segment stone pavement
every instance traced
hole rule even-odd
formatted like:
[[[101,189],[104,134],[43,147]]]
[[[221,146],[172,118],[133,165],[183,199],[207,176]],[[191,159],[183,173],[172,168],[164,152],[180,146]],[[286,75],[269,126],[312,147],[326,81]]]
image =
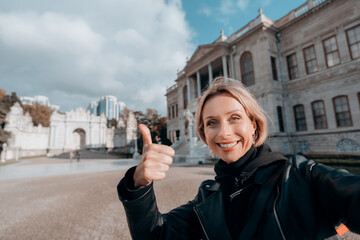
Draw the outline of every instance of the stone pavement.
[[[118,239],[122,240],[131,239],[127,225],[124,210],[117,196],[116,186],[132,162],[122,165],[122,169],[116,167],[112,170],[100,168],[100,158],[88,158],[84,163],[97,163],[98,171],[67,174],[60,174],[49,176],[36,176],[0,180],[0,239],[40,239]],[[177,206],[185,203],[193,198],[201,181],[214,178],[214,173],[212,167],[172,167],[165,180],[154,183],[155,190],[160,211],[166,212]],[[28,159],[12,165],[15,167],[51,165],[56,166],[60,164],[70,164],[67,159],[51,159],[44,158],[40,159]],[[360,239],[358,235],[346,234],[346,239]],[[114,161],[114,158],[101,161],[105,163]],[[72,166],[78,164],[73,162]]]

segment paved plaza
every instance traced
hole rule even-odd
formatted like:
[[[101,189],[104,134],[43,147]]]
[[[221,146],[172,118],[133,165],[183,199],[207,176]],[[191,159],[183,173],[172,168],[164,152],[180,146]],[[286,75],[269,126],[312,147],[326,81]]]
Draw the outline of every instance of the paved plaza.
[[[103,239],[118,239],[122,240],[131,239],[127,225],[124,210],[117,196],[116,185],[130,166],[135,165],[137,161],[126,159],[118,159],[110,155],[85,152],[80,162],[70,161],[66,155],[55,158],[38,158],[22,160],[20,162],[0,167],[0,201],[1,205],[0,212],[0,239],[10,240],[15,239]],[[202,166],[204,167],[172,167],[164,181],[155,182],[155,190],[160,211],[165,212],[190,200],[194,197],[201,181],[213,178],[214,174],[212,167]],[[357,235],[346,234],[344,239],[360,239]],[[17,177],[10,177],[10,172],[14,173]]]

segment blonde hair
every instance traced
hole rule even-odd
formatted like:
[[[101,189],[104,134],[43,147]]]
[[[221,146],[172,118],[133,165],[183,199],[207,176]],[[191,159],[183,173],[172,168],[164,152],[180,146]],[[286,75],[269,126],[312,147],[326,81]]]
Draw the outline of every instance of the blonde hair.
[[[196,129],[198,134],[206,145],[206,141],[204,129],[204,123],[202,118],[202,114],[205,103],[212,97],[217,95],[224,94],[229,94],[241,104],[244,108],[250,120],[256,123],[256,126],[254,140],[254,146],[258,146],[262,145],[265,141],[268,135],[268,131],[266,114],[263,110],[258,103],[255,98],[239,80],[230,79],[230,78],[219,77],[214,80],[213,84],[204,92],[198,102],[196,114]]]

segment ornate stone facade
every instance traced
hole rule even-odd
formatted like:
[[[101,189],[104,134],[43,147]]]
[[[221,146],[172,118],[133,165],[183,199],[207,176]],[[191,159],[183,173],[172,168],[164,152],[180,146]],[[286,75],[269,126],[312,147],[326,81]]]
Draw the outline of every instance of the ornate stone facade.
[[[360,0],[310,0],[277,21],[270,20],[259,9],[259,15],[245,26],[228,37],[222,32],[220,37],[213,43],[199,46],[186,64],[183,70],[178,73],[176,84],[167,90],[168,118],[168,133],[170,140],[175,132],[180,132],[180,140],[184,141],[188,138],[185,111],[195,113],[197,100],[201,93],[218,76],[230,77],[243,82],[257,99],[269,116],[269,129],[270,137],[268,142],[273,149],[284,153],[294,153],[298,152],[328,154],[360,154],[360,5]],[[177,117],[171,118],[174,104],[178,107]]]
[[[22,107],[16,102],[12,107],[6,118],[6,122],[5,131],[11,132],[11,137],[2,153],[2,161],[16,159],[23,157],[46,155],[50,156],[61,153],[78,149],[104,149],[111,150],[116,149],[125,153],[134,152],[135,144],[137,123],[134,115],[131,111],[128,118],[119,122],[118,128],[106,128],[107,121],[104,115],[99,116],[95,116],[88,111],[86,112],[83,108],[79,108],[74,111],[64,113],[60,113],[56,111],[53,112],[50,119],[50,127],[33,126],[32,118],[27,112],[24,116]]]
[[[44,155],[46,154],[49,143],[49,133],[50,131],[48,127],[43,127],[40,125],[36,127],[33,124],[32,119],[28,112],[24,116],[23,110],[19,103],[16,102],[11,108],[10,111],[6,117],[6,122],[5,131],[11,132],[11,136],[8,141],[7,145],[2,154],[3,159],[18,159],[25,156]]]

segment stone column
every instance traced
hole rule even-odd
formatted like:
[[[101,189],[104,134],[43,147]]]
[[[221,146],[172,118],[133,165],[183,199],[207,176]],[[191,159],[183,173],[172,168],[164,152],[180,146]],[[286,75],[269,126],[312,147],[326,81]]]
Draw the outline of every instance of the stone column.
[[[226,55],[223,55],[222,58],[223,72],[225,78],[228,78],[227,63]]]
[[[201,82],[200,73],[201,72],[197,71],[197,97],[200,97],[201,95]]]
[[[188,121],[188,125],[189,135],[191,147],[193,144],[193,138],[194,134],[193,133],[194,117],[192,113],[191,113],[189,109],[187,109],[186,114],[186,118]]]
[[[187,95],[188,101],[188,106],[191,102],[191,94],[190,96],[191,93],[190,88],[191,86],[190,81],[190,77],[188,77],[187,80],[187,93],[188,97]]]
[[[213,82],[213,75],[211,61],[208,65],[208,69],[209,79],[209,86],[211,86]]]
[[[1,158],[1,162],[4,163],[6,162],[6,152],[7,144],[5,143],[3,143],[2,147]]]

